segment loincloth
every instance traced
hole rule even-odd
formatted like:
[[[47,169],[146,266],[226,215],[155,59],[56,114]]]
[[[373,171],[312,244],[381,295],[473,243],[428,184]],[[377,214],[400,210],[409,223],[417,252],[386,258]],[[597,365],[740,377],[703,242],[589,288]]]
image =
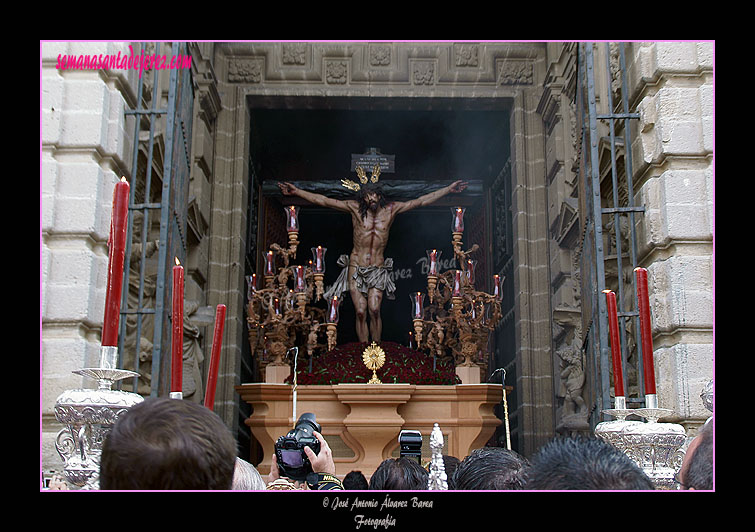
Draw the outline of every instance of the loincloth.
[[[393,258],[387,258],[382,265],[378,266],[373,265],[365,267],[361,266],[357,266],[351,278],[355,281],[355,287],[366,297],[370,288],[375,288],[383,292],[388,299],[395,299],[395,294],[396,286],[390,274],[393,268]],[[325,294],[326,299],[335,296],[340,296],[343,292],[347,292],[350,290],[348,273],[350,261],[350,256],[344,254],[339,257],[337,264],[343,268],[338,278],[331,288]]]

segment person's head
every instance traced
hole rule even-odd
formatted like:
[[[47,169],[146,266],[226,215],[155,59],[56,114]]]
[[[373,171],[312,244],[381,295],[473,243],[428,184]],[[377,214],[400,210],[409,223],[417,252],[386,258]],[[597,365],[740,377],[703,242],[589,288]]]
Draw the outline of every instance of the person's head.
[[[529,463],[526,459],[515,452],[504,448],[496,447],[485,447],[475,450],[458,465],[452,479],[453,489],[462,490],[523,490],[526,482]]]
[[[342,483],[345,490],[368,490],[369,486],[366,478],[362,472],[354,470],[348,473],[344,478]]]
[[[609,443],[594,437],[576,436],[578,437],[556,437],[542,446],[531,459],[531,466],[529,472],[529,480],[524,488],[528,490],[653,490],[654,486],[651,480],[639,466],[623,452]]]
[[[397,459],[392,458],[384,460],[378,467],[370,478],[369,487],[370,490],[428,490],[428,471],[425,469],[414,459],[406,457],[401,457]]]
[[[713,490],[713,420],[711,419],[699,430],[698,434],[688,446],[683,462],[677,477],[682,489],[697,490]]]
[[[374,212],[386,205],[387,201],[382,189],[379,185],[370,185],[368,184],[361,187],[357,193],[357,200],[359,204],[359,209],[361,217],[364,218],[368,210]]]
[[[233,479],[232,489],[245,491],[254,490],[266,490],[266,484],[261,475],[252,464],[244,460],[237,458],[236,460]]]
[[[231,490],[237,451],[237,445],[228,428],[216,414],[202,405],[183,400],[151,397],[133,406],[120,416],[103,442],[100,467],[100,489],[107,490]]]

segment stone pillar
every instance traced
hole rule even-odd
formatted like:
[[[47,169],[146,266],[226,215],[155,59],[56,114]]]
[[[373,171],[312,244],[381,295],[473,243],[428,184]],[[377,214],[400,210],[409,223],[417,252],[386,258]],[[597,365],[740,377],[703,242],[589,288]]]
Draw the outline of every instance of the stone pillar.
[[[706,382],[713,377],[713,54],[714,43],[671,42],[667,43],[634,43],[629,46],[630,76],[633,92],[629,100],[638,99],[637,110],[641,116],[633,132],[636,203],[647,209],[637,222],[640,265],[649,269],[649,286],[659,407],[674,410],[674,421],[694,427],[703,422],[710,413],[704,408],[699,396]]]
[[[238,384],[246,314],[243,307],[246,288],[244,272],[249,172],[248,167],[248,138],[249,124],[243,87],[228,82],[227,58],[216,49],[214,65],[217,81],[217,90],[221,100],[221,107],[218,113],[215,133],[214,164],[212,182],[212,202],[209,231],[209,252],[208,295],[211,304],[224,303],[227,307],[223,352],[221,359],[217,385],[215,410],[234,431],[238,426],[236,411],[238,397],[234,387]]]
[[[514,388],[518,398],[520,452],[528,456],[552,436],[554,429],[554,397],[551,343],[550,279],[548,254],[547,197],[543,124],[542,117],[536,112],[541,90],[536,81],[533,88],[518,91],[514,99],[511,122],[512,140],[512,201],[514,237],[515,303],[518,375]],[[534,79],[543,79],[536,75]]]
[[[64,70],[56,66],[60,57],[69,56],[129,55],[128,43],[88,43],[43,42],[41,49],[41,198],[42,268],[41,305],[42,336],[41,349],[43,379],[41,385],[42,437],[41,459],[43,470],[61,469],[63,464],[54,448],[55,438],[61,427],[55,419],[53,411],[56,398],[67,389],[97,386],[92,382],[70,372],[98,363],[101,341],[108,262],[108,238],[114,185],[123,175],[129,179],[130,155],[132,151],[133,119],[125,117],[124,110],[134,104],[134,86],[138,72],[117,69],[85,70]]]

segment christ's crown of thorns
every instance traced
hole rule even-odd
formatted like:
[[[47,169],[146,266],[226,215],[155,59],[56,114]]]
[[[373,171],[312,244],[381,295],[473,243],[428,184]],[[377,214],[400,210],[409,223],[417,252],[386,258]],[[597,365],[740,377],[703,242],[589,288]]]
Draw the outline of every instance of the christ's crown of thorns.
[[[368,179],[363,168],[360,166],[356,166],[356,172],[359,179],[360,183],[346,179],[341,179],[341,185],[355,192],[360,190],[361,186],[368,183]],[[378,183],[380,172],[380,167],[378,163],[373,168],[372,173],[369,179],[369,182],[374,183]]]

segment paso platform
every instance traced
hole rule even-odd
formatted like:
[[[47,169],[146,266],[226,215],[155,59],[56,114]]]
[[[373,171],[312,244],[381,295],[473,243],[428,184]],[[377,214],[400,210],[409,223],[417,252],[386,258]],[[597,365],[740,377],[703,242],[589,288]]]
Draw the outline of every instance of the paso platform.
[[[353,470],[360,470],[368,478],[385,458],[398,457],[398,436],[401,430],[419,430],[423,436],[423,463],[430,459],[429,436],[435,423],[439,424],[445,440],[443,453],[462,459],[475,449],[485,445],[501,423],[494,413],[494,407],[503,401],[503,385],[497,384],[424,385],[400,384],[365,384],[299,385],[296,391],[296,419],[293,404],[293,388],[290,384],[253,383],[240,385],[235,388],[242,399],[252,406],[252,414],[245,422],[263,449],[264,459],[256,466],[262,475],[269,473],[276,440],[293,428],[298,417],[305,412],[314,413],[324,436],[333,451],[336,473],[341,478]],[[512,387],[506,386],[508,394]]]

